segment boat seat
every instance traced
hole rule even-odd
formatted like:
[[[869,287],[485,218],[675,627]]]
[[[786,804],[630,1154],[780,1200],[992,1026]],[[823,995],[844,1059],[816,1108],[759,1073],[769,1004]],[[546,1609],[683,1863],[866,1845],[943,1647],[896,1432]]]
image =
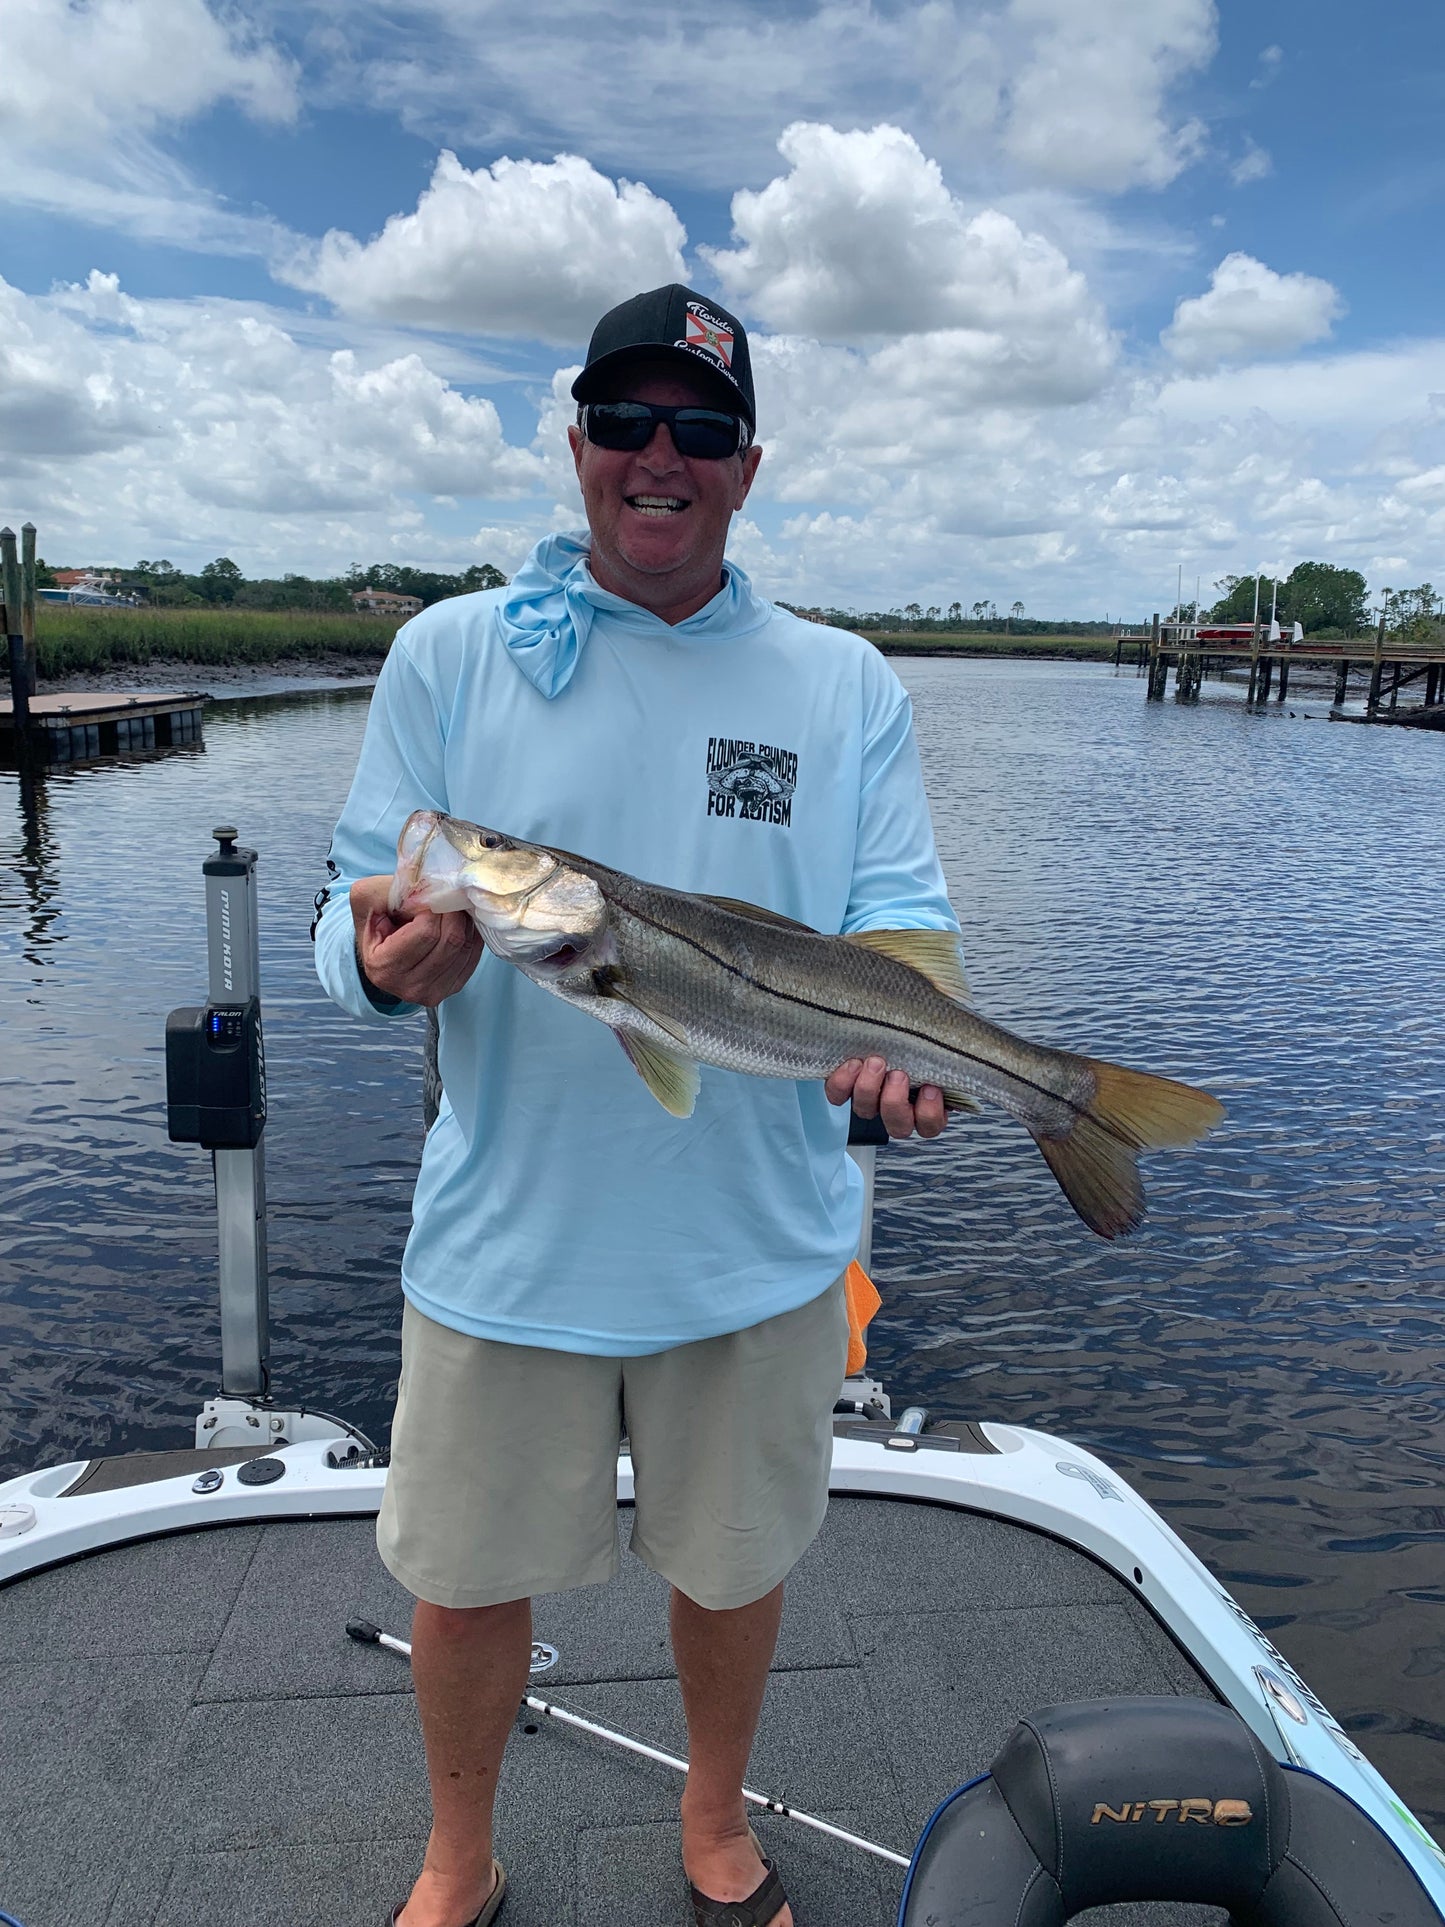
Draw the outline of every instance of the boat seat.
[[[1395,1846],[1346,1795],[1313,1774],[1277,1763],[1233,1710],[1203,1701],[1144,1697],[1068,1703],[1043,1709],[1018,1722],[985,1776],[958,1789],[933,1815],[914,1852],[899,1918],[900,1927],[1054,1927],[1088,1908],[1119,1901],[1170,1900],[1223,1906],[1238,1927],[1440,1927],[1442,1917]]]

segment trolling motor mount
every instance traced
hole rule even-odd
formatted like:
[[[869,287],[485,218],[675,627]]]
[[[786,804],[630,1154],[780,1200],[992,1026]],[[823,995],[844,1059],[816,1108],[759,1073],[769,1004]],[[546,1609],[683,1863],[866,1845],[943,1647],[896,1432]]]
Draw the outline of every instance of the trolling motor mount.
[[[196,1423],[196,1448],[251,1445],[267,1450],[306,1439],[354,1437],[373,1448],[356,1429],[322,1414],[278,1409],[271,1402],[264,1144],[266,1084],[260,1001],[258,924],[256,910],[256,851],[237,845],[237,829],[222,825],[212,832],[220,847],[202,863],[206,891],[209,995],[206,1005],[172,1010],[166,1021],[168,1135],[173,1142],[199,1143],[212,1154],[218,1224],[222,1370],[220,1394],[206,1401]]]

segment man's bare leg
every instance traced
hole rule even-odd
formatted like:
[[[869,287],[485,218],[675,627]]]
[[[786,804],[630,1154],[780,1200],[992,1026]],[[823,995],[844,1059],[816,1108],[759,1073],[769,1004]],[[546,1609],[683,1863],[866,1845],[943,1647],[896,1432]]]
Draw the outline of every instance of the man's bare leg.
[[[528,1680],[532,1628],[530,1599],[475,1609],[448,1609],[417,1601],[412,1628],[412,1670],[425,1743],[434,1819],[422,1870],[401,1916],[401,1927],[466,1927],[481,1909],[492,1887],[492,1816],[503,1751]]]
[[[705,1610],[674,1587],[671,1613],[672,1641],[689,1733],[689,1771],[682,1799],[683,1859],[688,1878],[707,1896],[722,1901],[746,1899],[764,1878],[759,1859],[748,1838],[748,1822],[742,1789],[782,1613],[782,1585],[746,1607],[720,1611]],[[785,1906],[770,1927],[792,1927],[793,1913]]]

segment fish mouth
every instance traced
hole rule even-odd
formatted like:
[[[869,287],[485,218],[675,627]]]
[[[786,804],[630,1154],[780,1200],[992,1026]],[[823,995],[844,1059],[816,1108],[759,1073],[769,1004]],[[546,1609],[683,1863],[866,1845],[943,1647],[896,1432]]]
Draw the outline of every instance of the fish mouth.
[[[427,854],[440,826],[440,813],[428,811],[415,811],[407,820],[399,838],[396,868],[388,895],[388,909],[392,914],[426,907],[423,875]]]
[[[687,499],[671,495],[638,493],[623,497],[627,506],[636,513],[651,519],[662,519],[686,511],[691,505]]]

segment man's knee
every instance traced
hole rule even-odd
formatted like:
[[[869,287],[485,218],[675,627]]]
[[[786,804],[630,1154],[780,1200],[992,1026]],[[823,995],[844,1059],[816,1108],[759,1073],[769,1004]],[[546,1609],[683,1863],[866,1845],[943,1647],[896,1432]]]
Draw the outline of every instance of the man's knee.
[[[442,1606],[420,1599],[416,1601],[413,1618],[413,1642],[419,1637],[440,1644],[463,1644],[505,1638],[507,1634],[530,1626],[531,1599],[523,1598],[480,1607],[458,1608]]]

